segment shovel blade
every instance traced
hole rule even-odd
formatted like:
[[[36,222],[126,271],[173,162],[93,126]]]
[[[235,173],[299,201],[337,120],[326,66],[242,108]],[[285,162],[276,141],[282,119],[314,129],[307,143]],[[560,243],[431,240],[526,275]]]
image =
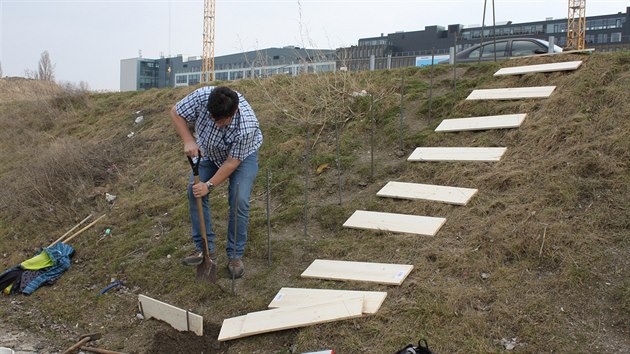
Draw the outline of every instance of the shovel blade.
[[[196,271],[196,281],[216,283],[216,273],[217,267],[216,263],[209,259],[205,259],[201,264],[197,266]]]

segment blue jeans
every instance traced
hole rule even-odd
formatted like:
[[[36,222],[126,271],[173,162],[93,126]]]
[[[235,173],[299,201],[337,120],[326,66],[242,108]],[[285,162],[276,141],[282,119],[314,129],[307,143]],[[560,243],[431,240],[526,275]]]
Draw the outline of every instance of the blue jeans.
[[[228,235],[227,239],[226,252],[228,258],[235,258],[240,259],[243,254],[248,236],[247,232],[249,220],[250,196],[258,169],[257,151],[243,160],[229,178],[228,196],[229,210]],[[192,184],[195,177],[191,174],[188,190],[189,211],[192,225],[192,237],[197,249],[201,251],[204,247],[199,224],[200,223],[196,199],[192,192]],[[209,204],[208,195],[202,198],[202,206],[208,242],[208,246],[210,253],[215,253],[215,234],[212,228],[211,209]],[[206,159],[200,161],[199,172],[199,177],[200,181],[204,182],[210,179],[218,170],[218,166],[214,163]],[[239,186],[238,195],[238,205],[237,236],[234,235],[234,221],[235,201],[237,185]],[[234,246],[236,239],[236,251]]]

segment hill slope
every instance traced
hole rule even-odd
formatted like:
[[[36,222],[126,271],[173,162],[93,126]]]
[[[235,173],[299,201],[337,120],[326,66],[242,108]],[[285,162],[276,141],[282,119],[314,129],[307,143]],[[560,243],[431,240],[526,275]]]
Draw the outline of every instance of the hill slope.
[[[139,353],[190,352],[299,352],[331,348],[341,353],[389,353],[425,337],[436,352],[493,352],[503,350],[505,340],[516,342],[516,350],[530,352],[630,352],[630,242],[627,234],[630,227],[630,123],[627,118],[630,100],[630,53],[571,55],[458,67],[457,91],[453,93],[451,67],[435,67],[431,105],[429,99],[430,68],[246,80],[229,84],[246,96],[258,115],[266,139],[260,154],[261,167],[253,197],[245,278],[237,282],[235,296],[223,267],[218,286],[195,283],[192,269],[180,266],[179,259],[190,251],[189,223],[184,191],[189,168],[167,113],[171,105],[188,93],[191,88],[108,94],[59,93],[51,99],[32,102],[0,101],[0,183],[0,265],[4,269],[32,256],[38,247],[46,246],[91,212],[108,214],[107,219],[72,242],[77,251],[72,268],[53,286],[40,289],[30,297],[0,298],[0,315],[8,325],[43,338],[44,352],[68,347],[80,333],[103,332],[102,348]],[[264,309],[282,286],[388,291],[388,298],[375,316],[219,343],[215,342],[223,319]],[[300,279],[299,274],[316,258],[413,264],[415,269],[400,287]],[[447,217],[447,222],[435,238],[344,229],[340,226],[357,209]],[[428,202],[391,200],[376,197],[376,192],[389,180],[479,188],[479,193],[466,207]],[[137,321],[136,294],[145,294],[205,316],[205,334],[202,338],[177,332],[159,321]],[[506,146],[508,150],[500,163],[409,163],[405,158],[417,146]],[[486,132],[436,133],[432,130],[444,118],[505,114],[528,113],[525,123],[518,129]],[[556,84],[556,92],[546,100],[488,102],[463,101],[472,88],[524,87]],[[581,59],[586,63],[576,72],[492,78],[499,67]],[[219,250],[225,245],[227,203],[223,186],[211,197]],[[268,170],[271,176],[272,265],[268,263],[265,197]],[[352,94],[364,90],[375,95],[375,170],[371,176],[370,141],[371,127],[370,98]],[[339,177],[335,168],[335,125],[338,129],[343,199],[339,206]],[[113,278],[122,279],[127,287],[96,296]],[[400,139],[400,83],[404,73],[403,135]],[[104,200],[105,191],[118,196],[112,204]],[[98,241],[106,227],[112,229],[111,235]],[[308,195],[304,195],[305,170],[308,174]],[[133,122],[139,114],[145,118],[139,125]],[[317,167],[331,166],[317,175]],[[219,254],[222,267],[226,256]]]

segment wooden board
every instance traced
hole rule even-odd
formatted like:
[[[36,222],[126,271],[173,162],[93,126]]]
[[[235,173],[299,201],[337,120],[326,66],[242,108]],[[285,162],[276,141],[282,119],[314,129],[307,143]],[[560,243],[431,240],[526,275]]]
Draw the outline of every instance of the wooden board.
[[[511,60],[523,59],[528,58],[536,58],[548,56],[554,56],[572,54],[582,54],[589,55],[596,51],[593,47],[588,49],[576,50],[571,50],[560,52],[549,53],[543,54],[539,54],[524,56],[510,57]]]
[[[312,278],[347,281],[361,281],[392,285],[401,285],[413,268],[413,265],[395,264],[375,263],[327,260],[321,260],[317,259],[300,276],[304,278]]]
[[[569,71],[578,69],[582,63],[582,61],[571,61],[567,62],[551,63],[546,64],[532,65],[503,68],[497,71],[493,76],[516,75],[521,75],[531,73],[540,73],[562,71]]]
[[[224,341],[233,339],[240,338],[242,326],[245,321],[246,315],[225,319],[224,320],[219,334],[218,341]]]
[[[526,117],[526,114],[510,114],[508,115],[503,115],[479,117],[448,119],[443,120],[439,126],[434,130],[437,132],[445,132],[468,131],[498,129],[516,128],[520,126]]]
[[[555,86],[542,86],[538,87],[511,88],[491,89],[486,89],[474,90],[465,100],[508,100],[515,99],[538,98],[545,98],[550,96],[555,89]]]
[[[335,321],[359,317],[362,315],[363,301],[363,297],[360,296],[356,297],[330,302],[297,307],[293,306],[249,313],[244,316],[240,316],[224,320],[219,335],[218,340],[223,341],[240,338],[265,333]]]
[[[268,308],[278,308],[303,306],[323,303],[359,297],[363,297],[363,308],[362,310],[364,314],[372,314],[376,313],[387,296],[386,292],[343,290],[323,289],[289,288],[283,287],[276,295],[269,305]]]
[[[466,205],[471,198],[477,193],[477,189],[464,188],[412,183],[389,181],[382,189],[377,192],[377,196],[404,199],[415,199],[435,201],[458,205]]]
[[[434,236],[439,230],[446,220],[445,218],[422,216],[368,211],[357,210],[353,214],[342,226],[349,228],[364,229],[416,234],[430,236]]]
[[[199,336],[203,336],[203,317],[187,311],[157,300],[151,298],[144,295],[139,295],[138,299],[143,316],[147,319],[154,318],[161,320],[169,324],[178,331],[186,331],[190,330]]]
[[[324,323],[347,319],[362,317],[363,297],[354,297],[356,298],[347,299],[326,303],[300,307],[282,308],[251,313],[247,314],[243,327],[241,331],[241,336],[246,335],[251,335],[276,331]]]
[[[499,161],[507,149],[504,147],[446,147],[442,148],[438,147],[427,147],[423,148],[416,148],[407,161],[488,161],[492,162]]]

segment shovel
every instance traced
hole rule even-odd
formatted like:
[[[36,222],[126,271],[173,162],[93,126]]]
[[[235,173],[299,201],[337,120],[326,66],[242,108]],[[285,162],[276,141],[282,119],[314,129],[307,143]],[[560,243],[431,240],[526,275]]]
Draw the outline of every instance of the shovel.
[[[81,336],[76,344],[65,350],[62,354],[68,354],[73,353],[85,344],[89,342],[97,340],[102,338],[102,334],[100,333],[91,333],[93,334],[89,334]]]
[[[197,196],[196,200],[200,224],[200,229],[203,240],[204,247],[203,250],[203,262],[197,266],[196,273],[196,277],[197,281],[216,283],[216,264],[211,259],[209,253],[208,243],[203,212],[202,205],[202,199]],[[201,155],[199,151],[195,161],[188,155],[188,159],[192,168],[194,177],[194,184],[198,184],[200,182],[199,177],[199,164],[201,160]]]

